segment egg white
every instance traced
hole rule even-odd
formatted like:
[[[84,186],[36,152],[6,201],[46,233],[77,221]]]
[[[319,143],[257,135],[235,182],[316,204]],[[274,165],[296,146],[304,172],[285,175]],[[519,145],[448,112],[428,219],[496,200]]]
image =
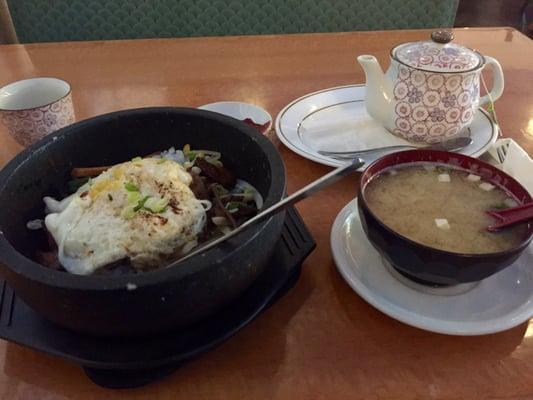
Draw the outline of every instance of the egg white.
[[[45,224],[58,246],[58,257],[61,264],[67,271],[75,274],[88,275],[106,265],[127,258],[135,268],[144,269],[158,266],[179,254],[184,247],[191,248],[206,224],[206,212],[203,203],[196,198],[189,187],[192,179],[189,173],[177,162],[146,158],[116,165],[81,187],[72,195],[60,201],[47,197],[43,200],[49,213],[45,219]],[[150,196],[167,200],[169,204],[164,211],[156,213],[141,209],[128,219],[121,215],[124,208],[129,205],[126,183],[130,183],[137,187],[142,197]]]

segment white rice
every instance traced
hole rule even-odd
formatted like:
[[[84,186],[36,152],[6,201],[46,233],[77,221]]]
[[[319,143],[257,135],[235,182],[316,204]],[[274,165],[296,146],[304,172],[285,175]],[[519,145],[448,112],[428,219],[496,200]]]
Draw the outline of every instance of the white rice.
[[[154,157],[157,158],[162,158],[174,161],[178,163],[183,165],[186,161],[186,158],[182,150],[176,150],[173,146],[169,149],[161,152],[160,155]]]

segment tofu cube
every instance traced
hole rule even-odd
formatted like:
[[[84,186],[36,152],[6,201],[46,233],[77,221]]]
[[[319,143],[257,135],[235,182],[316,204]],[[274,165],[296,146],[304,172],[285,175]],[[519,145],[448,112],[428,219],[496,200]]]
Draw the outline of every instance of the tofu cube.
[[[482,190],[489,191],[493,190],[496,187],[490,183],[484,182],[479,185],[479,186]]]
[[[469,181],[476,182],[480,181],[481,177],[478,175],[473,174],[469,174],[467,177],[467,178]]]
[[[440,229],[446,230],[450,230],[450,226],[447,220],[448,219],[442,219],[436,218],[435,221],[436,226]]]
[[[446,173],[443,173],[438,175],[438,181],[441,182],[451,182],[450,175]]]

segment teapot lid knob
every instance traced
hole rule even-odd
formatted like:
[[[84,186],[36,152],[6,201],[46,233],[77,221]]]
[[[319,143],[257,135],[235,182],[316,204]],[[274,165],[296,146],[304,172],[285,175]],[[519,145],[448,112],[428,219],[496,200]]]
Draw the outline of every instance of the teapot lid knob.
[[[453,32],[449,30],[436,30],[431,33],[431,38],[433,42],[444,44],[451,42],[454,38]]]

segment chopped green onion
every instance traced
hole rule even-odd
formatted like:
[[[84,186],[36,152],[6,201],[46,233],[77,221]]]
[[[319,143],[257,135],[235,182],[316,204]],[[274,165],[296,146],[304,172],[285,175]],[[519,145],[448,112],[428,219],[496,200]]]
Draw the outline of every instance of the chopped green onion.
[[[124,207],[121,212],[121,217],[125,219],[130,219],[134,217],[135,215],[135,213],[134,206],[130,205],[125,207]]]
[[[500,203],[495,205],[491,208],[496,209],[506,209],[509,207],[504,203]]]
[[[223,186],[219,184],[216,184],[212,186],[212,189],[215,195],[216,195],[219,197],[226,195],[228,192]]]
[[[124,186],[126,190],[131,192],[136,191],[137,191],[138,193],[139,189],[136,185],[131,182],[126,182],[124,185]]]
[[[190,151],[187,155],[187,156],[189,160],[189,161],[193,161],[197,156],[197,152],[193,151]]]
[[[211,164],[218,167],[222,167],[223,166],[222,162],[217,159],[214,159],[208,160],[206,158],[206,162],[207,161]]]
[[[131,191],[127,193],[127,203],[130,205],[137,205],[141,197],[141,196],[140,192],[136,191]]]
[[[160,198],[150,198],[146,200],[144,204],[144,208],[154,213],[160,213],[165,211],[168,204],[168,200]]]
[[[183,148],[183,152],[186,156],[191,150],[190,146],[189,144],[185,144]]]
[[[87,182],[89,185],[90,186],[94,185],[93,184],[93,180],[90,176],[87,181]]]
[[[255,192],[250,186],[246,186],[244,189],[242,194],[243,196],[244,201],[246,201],[246,202],[254,200],[254,196]]]
[[[145,208],[145,203],[152,197],[150,196],[146,196],[142,198],[134,208],[135,213],[136,212],[143,208]]]
[[[138,156],[131,159],[133,160],[130,161],[135,162],[143,160],[141,159],[143,158]]]
[[[158,164],[162,164],[168,160],[166,158],[162,158],[156,163]]]
[[[203,154],[204,152],[206,156],[206,158],[216,159],[220,159],[221,157],[221,153],[219,152],[206,150],[202,150]]]
[[[225,207],[228,211],[234,210],[238,209],[241,205],[241,203],[233,202],[228,202]]]

